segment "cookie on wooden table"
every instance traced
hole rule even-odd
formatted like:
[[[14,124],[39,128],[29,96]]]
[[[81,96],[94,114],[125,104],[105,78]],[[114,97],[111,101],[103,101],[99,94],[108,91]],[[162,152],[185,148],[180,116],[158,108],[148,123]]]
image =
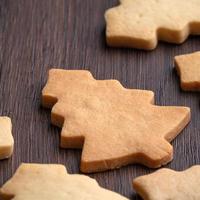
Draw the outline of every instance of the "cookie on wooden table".
[[[149,175],[139,177],[134,180],[133,185],[137,193],[139,193],[141,197],[145,200],[199,200],[200,198],[200,166],[193,166],[193,167],[189,169],[182,172],[178,172],[168,169],[163,169],[159,170],[156,172]]]
[[[200,52],[195,52],[195,53],[183,55],[176,56],[175,59],[175,66],[178,73],[180,77],[181,83],[181,88],[186,91],[200,91]]]
[[[116,7],[110,9],[106,12],[105,17],[107,26],[106,29],[107,44],[110,46],[119,47],[129,47],[150,50],[155,49],[159,40],[179,44],[185,41],[190,34],[195,35],[200,35],[200,0],[120,0],[120,5]]]
[[[61,138],[61,147],[66,148],[83,148],[81,163],[81,171],[87,173],[92,172],[103,171],[116,168],[133,163],[140,163],[152,168],[156,168],[166,164],[173,159],[173,147],[169,144],[182,130],[186,126],[190,120],[190,109],[186,107],[160,106],[154,105],[154,93],[150,91],[130,89],[126,89],[117,80],[95,80],[89,71],[77,70],[66,70],[52,69],[49,73],[49,77],[47,83],[42,92],[42,102],[44,107],[52,108],[51,119],[53,124],[62,127]]]
[[[82,199],[87,200],[128,200],[128,199],[118,194],[105,189],[101,188],[95,180],[86,176],[82,175],[71,175],[67,173],[66,169],[63,165],[49,164],[22,164],[18,169],[14,175],[8,182],[4,184],[0,190],[0,196],[2,200],[14,199],[19,200],[78,200]]]
[[[0,117],[0,159],[3,159],[8,158],[12,155],[13,151],[14,141],[11,131],[12,128],[11,119],[7,117]]]

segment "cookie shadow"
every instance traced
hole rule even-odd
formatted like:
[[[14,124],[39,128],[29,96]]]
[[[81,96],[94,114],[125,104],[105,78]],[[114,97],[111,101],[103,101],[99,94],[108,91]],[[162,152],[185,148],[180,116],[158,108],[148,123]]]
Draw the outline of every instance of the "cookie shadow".
[[[142,198],[137,194],[133,194],[132,196],[131,194],[130,200],[142,200]]]

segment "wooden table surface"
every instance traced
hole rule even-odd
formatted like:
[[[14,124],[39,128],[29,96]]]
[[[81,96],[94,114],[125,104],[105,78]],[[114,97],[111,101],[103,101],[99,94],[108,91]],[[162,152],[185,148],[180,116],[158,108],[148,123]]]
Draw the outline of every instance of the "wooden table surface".
[[[104,14],[105,10],[118,4],[118,0],[0,0],[0,115],[6,115],[12,118],[15,143],[14,155],[11,159],[0,161],[0,181],[1,185],[12,176],[21,162],[40,163],[60,163],[65,165],[70,173],[79,173],[79,167],[81,151],[75,150],[59,149],[60,129],[50,124],[50,110],[41,108],[41,91],[46,82],[48,70],[53,67],[68,69],[89,69],[96,79],[108,79],[113,78],[119,80],[125,87],[151,90],[155,92],[156,103],[160,105],[182,105],[191,107],[192,113],[192,121],[173,142],[174,150],[174,160],[167,167],[178,170],[182,170],[200,162],[200,116],[199,93],[181,92],[179,85],[179,79],[173,69],[173,59],[175,55],[192,52],[200,50],[200,37],[191,37],[182,45],[176,45],[160,43],[156,50],[149,52],[131,49],[107,48],[105,41],[105,25]],[[123,168],[102,173],[91,174],[90,176],[95,178],[101,186],[120,193],[133,200],[140,199],[132,189],[132,178],[154,171],[139,165],[130,165]]]

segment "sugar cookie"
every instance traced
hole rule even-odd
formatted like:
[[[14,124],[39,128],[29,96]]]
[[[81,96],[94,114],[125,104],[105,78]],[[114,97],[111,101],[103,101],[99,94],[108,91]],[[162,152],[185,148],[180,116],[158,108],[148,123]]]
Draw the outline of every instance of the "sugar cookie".
[[[200,91],[200,52],[195,52],[195,53],[177,56],[175,58],[175,66],[178,73],[180,77],[181,81],[181,88],[186,91]]]
[[[144,200],[199,200],[200,198],[200,188],[199,190],[200,182],[200,166],[193,166],[193,167],[187,170],[182,172],[178,172],[168,169],[163,169],[159,170],[156,172],[149,175],[139,177],[134,180],[133,185],[137,193],[139,193]]]
[[[82,199],[89,200],[128,200],[128,199],[118,194],[105,189],[101,188],[94,179],[88,177],[83,175],[71,175],[67,173],[66,169],[63,165],[49,164],[22,164],[18,169],[13,177],[6,183],[3,186],[0,190],[0,196],[2,200],[12,199],[21,200],[78,200]]]
[[[4,159],[10,157],[12,155],[13,151],[14,142],[13,137],[11,131],[12,128],[11,119],[7,117],[0,117],[0,159]]]
[[[195,35],[200,35],[200,0],[132,0],[121,0],[121,5],[110,9],[106,12],[105,17],[107,26],[106,31],[107,42],[109,46],[120,47],[129,47],[150,50],[154,49],[157,46],[158,40],[179,44],[185,41],[190,34]]]
[[[140,163],[152,168],[156,168],[166,164],[172,160],[173,156],[173,148],[169,143],[177,136],[190,120],[190,109],[185,107],[159,106],[153,105],[154,99],[154,95],[151,91],[128,89],[124,88],[117,80],[95,80],[89,71],[76,71],[52,69],[50,71],[48,81],[42,93],[42,97],[43,107],[52,108],[52,114],[51,119],[53,124],[62,127],[61,140],[61,147],[66,148],[83,148],[81,163],[81,172],[94,172],[117,168],[132,163]]]

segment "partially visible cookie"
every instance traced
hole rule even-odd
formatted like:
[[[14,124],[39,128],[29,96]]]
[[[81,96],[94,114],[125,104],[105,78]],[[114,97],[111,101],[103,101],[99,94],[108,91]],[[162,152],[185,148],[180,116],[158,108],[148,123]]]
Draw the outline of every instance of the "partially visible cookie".
[[[101,188],[95,180],[86,176],[82,175],[71,175],[67,173],[66,169],[63,165],[49,164],[22,164],[18,169],[15,174],[8,182],[4,184],[0,190],[0,196],[2,200],[14,199],[19,200],[128,200],[128,199],[118,194],[105,189]]]
[[[121,5],[108,10],[105,15],[106,23],[107,24],[106,31],[107,43],[109,46],[120,47],[129,47],[150,50],[154,49],[157,46],[158,40],[166,41],[167,42],[180,44],[186,40],[189,34],[198,35],[200,34],[200,0],[120,0]]]
[[[7,117],[0,117],[0,159],[4,159],[9,157],[11,156],[13,152],[14,140],[12,136],[11,130],[12,128],[11,119]]]
[[[186,91],[200,91],[200,52],[195,52],[195,53],[177,56],[175,58],[175,66],[178,73],[180,77],[181,81],[181,88]]]
[[[193,166],[193,167],[187,170],[182,172],[178,172],[168,169],[161,169],[156,172],[149,175],[143,176],[136,178],[133,182],[133,186],[137,193],[145,200],[199,200],[200,198],[200,166]]]
[[[49,77],[47,83],[42,92],[42,102],[44,107],[52,108],[51,118],[52,124],[62,127],[61,138],[61,147],[66,148],[83,148],[81,163],[81,171],[87,173],[102,171],[118,168],[125,165],[133,163],[139,163],[153,168],[157,168],[170,162],[173,158],[173,148],[170,143],[183,129],[190,122],[190,109],[186,107],[172,106],[160,106],[154,105],[154,94],[150,91],[131,89],[126,89],[116,80],[96,80],[89,71],[79,70],[66,70],[52,69],[49,73]]]

